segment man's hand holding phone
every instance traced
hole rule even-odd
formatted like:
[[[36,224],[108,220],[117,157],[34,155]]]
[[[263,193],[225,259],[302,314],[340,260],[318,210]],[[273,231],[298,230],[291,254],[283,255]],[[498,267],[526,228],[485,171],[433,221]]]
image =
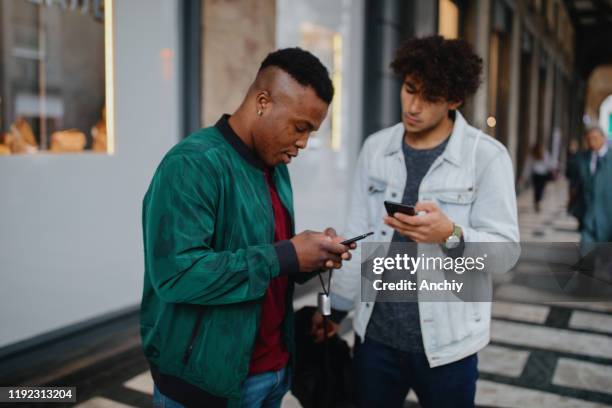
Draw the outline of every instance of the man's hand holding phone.
[[[397,212],[390,216],[384,216],[384,223],[392,228],[402,235],[420,243],[444,243],[449,236],[453,233],[454,224],[441,210],[435,202],[423,201],[416,204],[414,208],[415,212],[422,215],[408,215]]]
[[[356,248],[356,242],[374,234],[370,232],[348,239],[346,239],[337,235],[336,231],[332,227],[325,229],[324,234],[333,244],[338,245],[351,250]],[[316,343],[323,341],[325,332],[323,327],[324,319],[320,312],[316,311],[314,314],[312,320],[311,333]],[[332,259],[327,260],[324,266],[328,269],[339,269],[341,266],[341,260],[351,260],[351,254],[347,250],[339,254],[340,259],[338,260],[338,253],[334,254]],[[327,318],[327,337],[331,337],[337,334],[339,325]],[[309,270],[302,270],[302,264],[300,260],[300,271],[307,271]],[[300,256],[296,246],[296,252],[298,252],[298,260]],[[295,246],[295,236],[292,240]],[[312,270],[323,269],[321,268],[316,268]]]
[[[330,227],[325,229],[324,234],[332,239],[333,243],[339,244],[344,246],[349,249],[341,254],[341,260],[350,260],[352,256],[349,250],[352,250],[356,248],[356,244],[353,242],[348,242],[343,236],[338,236],[334,228]],[[327,269],[338,269],[341,267],[341,263],[331,264],[329,259],[325,265]]]
[[[345,239],[337,235],[333,228],[328,228],[323,232],[305,231],[295,236],[291,239],[296,251],[300,268],[300,272],[313,272],[322,269],[339,269],[342,265],[342,261],[352,259],[349,250],[356,248],[356,244],[352,243],[345,245],[341,244]]]

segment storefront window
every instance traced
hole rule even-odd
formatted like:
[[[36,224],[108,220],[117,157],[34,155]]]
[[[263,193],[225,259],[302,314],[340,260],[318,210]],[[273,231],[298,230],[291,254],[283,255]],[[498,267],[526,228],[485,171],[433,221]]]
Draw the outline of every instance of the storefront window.
[[[0,155],[32,154],[45,152],[62,153],[94,152],[103,153],[112,153],[114,148],[112,129],[112,91],[111,53],[112,35],[111,26],[112,2],[107,0],[12,0],[0,2],[0,118]]]
[[[457,39],[459,36],[459,9],[453,0],[439,0],[438,9],[439,7],[438,30],[438,34],[448,39]]]

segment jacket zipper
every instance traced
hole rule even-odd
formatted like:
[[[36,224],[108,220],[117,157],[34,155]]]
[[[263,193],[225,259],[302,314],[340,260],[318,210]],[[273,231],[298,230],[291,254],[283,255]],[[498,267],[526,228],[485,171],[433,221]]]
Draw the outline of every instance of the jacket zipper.
[[[203,310],[198,313],[198,314],[195,325],[190,338],[189,344],[184,354],[183,359],[183,363],[187,365],[189,358],[192,353],[197,335],[202,322],[203,314]]]

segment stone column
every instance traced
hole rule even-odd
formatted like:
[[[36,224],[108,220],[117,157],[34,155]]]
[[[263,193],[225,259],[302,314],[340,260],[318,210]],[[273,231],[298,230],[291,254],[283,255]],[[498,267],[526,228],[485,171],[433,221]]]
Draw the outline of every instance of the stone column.
[[[397,124],[401,119],[400,91],[403,78],[398,78],[391,72],[389,65],[393,58],[396,50],[401,44],[405,28],[402,24],[411,24],[402,13],[402,0],[367,0],[365,14],[365,31],[364,56],[366,62],[364,66],[364,97],[363,130],[367,136],[383,128]]]
[[[554,87],[556,71],[555,62],[550,56],[547,58],[546,73],[546,78],[544,102],[544,108],[542,116],[540,120],[544,121],[542,126],[543,131],[542,140],[546,149],[549,147],[549,143],[551,139],[553,120],[553,99],[555,92]]]
[[[248,0],[202,0],[202,42],[203,46],[202,75],[202,116],[204,126],[213,125],[222,113],[232,113],[240,104],[254,78],[260,63],[267,54],[275,49],[276,0],[260,0],[256,2]]]
[[[537,139],[538,124],[539,118],[538,119],[539,102],[538,98],[539,88],[539,76],[540,50],[541,44],[534,39],[532,59],[531,64],[531,68],[529,112],[529,136],[527,140],[528,144],[528,149],[530,149]]]
[[[517,155],[519,119],[519,112],[521,60],[521,25],[519,11],[515,10],[513,16],[510,63],[509,87],[508,125],[507,130],[508,134],[507,141],[507,148],[511,157],[515,171],[517,167]]]
[[[438,0],[418,0],[414,2],[415,7],[414,14],[414,35],[418,37],[427,36],[437,34],[438,28]]]
[[[482,129],[486,128],[486,119],[488,114],[487,109],[488,82],[486,78],[486,73],[488,72],[489,58],[490,25],[491,5],[491,0],[477,0],[476,33],[474,47],[476,52],[483,60],[483,72],[485,76],[482,84],[474,96],[473,101],[474,106],[473,113],[473,125]]]

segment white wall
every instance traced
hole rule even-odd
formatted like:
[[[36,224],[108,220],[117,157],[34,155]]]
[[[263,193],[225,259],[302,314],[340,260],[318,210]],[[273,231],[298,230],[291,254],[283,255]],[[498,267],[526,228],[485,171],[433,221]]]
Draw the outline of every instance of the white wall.
[[[75,323],[136,304],[140,301],[143,275],[143,264],[141,230],[141,201],[155,168],[165,151],[179,140],[178,83],[178,27],[177,0],[115,0],[116,46],[116,153],[112,156],[91,154],[61,155],[4,156],[0,161],[0,347]],[[171,49],[171,59],[164,64],[161,57],[169,53],[163,49]]]

